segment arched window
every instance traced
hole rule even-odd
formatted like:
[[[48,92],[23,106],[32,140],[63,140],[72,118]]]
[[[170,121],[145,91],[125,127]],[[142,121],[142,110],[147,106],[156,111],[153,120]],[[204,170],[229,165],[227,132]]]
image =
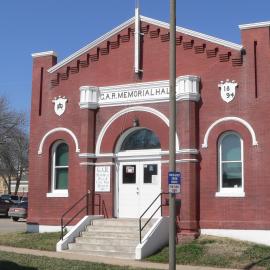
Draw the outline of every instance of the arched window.
[[[124,140],[121,146],[121,151],[132,150],[155,149],[160,149],[161,147],[160,142],[158,138],[155,134],[155,133],[148,129],[142,128],[141,129],[137,129],[131,132]]]
[[[240,194],[240,192],[243,196],[243,142],[241,137],[237,133],[233,132],[227,132],[221,136],[219,140],[218,148],[219,154],[219,192],[229,195]]]
[[[68,162],[68,158],[69,152],[68,145],[63,141],[58,141],[53,145],[52,150],[52,193],[55,192],[60,192],[64,191],[68,189],[68,166],[69,168]]]

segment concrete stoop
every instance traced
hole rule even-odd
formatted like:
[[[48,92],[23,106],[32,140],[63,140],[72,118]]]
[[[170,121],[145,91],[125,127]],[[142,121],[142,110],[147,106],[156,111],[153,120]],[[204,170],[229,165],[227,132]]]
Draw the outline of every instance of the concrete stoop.
[[[81,235],[75,239],[75,243],[68,243],[69,252],[73,252],[86,254],[96,256],[110,257],[114,258],[135,259],[135,253],[136,247],[139,243],[139,223],[137,219],[101,219],[97,220],[93,220],[92,225],[88,225],[85,231],[81,233]],[[143,231],[143,237],[151,227],[155,221],[154,220],[149,222],[149,223]]]

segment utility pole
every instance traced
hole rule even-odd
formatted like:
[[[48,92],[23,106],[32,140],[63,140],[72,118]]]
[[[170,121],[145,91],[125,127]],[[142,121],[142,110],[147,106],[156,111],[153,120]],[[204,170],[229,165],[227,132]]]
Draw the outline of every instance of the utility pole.
[[[170,89],[170,100],[169,105],[170,109],[170,113],[169,142],[169,172],[176,172],[176,155],[175,151],[176,147],[175,143],[176,139],[176,77],[176,0],[170,0],[170,36],[169,55],[170,83],[169,81]],[[170,193],[169,198],[169,213],[170,217],[169,226],[169,270],[176,270],[176,218],[175,197],[175,193]]]

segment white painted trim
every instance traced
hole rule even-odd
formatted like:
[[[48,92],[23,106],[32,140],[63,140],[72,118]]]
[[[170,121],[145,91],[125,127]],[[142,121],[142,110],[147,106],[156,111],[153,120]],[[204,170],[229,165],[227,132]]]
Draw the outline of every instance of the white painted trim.
[[[81,162],[80,165],[83,166],[109,166],[107,165],[111,166],[116,164],[112,162],[99,162],[95,163],[91,162]]]
[[[50,130],[44,135],[40,143],[38,151],[38,155],[41,155],[43,152],[43,146],[46,139],[52,134],[60,131],[68,133],[73,139],[76,147],[76,152],[80,152],[78,140],[74,133],[70,130],[66,128],[62,127],[58,127]]]
[[[74,226],[72,228],[63,238],[63,240],[60,240],[56,245],[56,251],[60,251],[68,249],[68,244],[74,242],[76,237],[80,236],[81,232],[85,230],[86,226],[88,226],[94,220],[101,219],[105,218],[102,216],[86,216],[83,218]]]
[[[99,88],[95,86],[82,86],[79,88],[80,92],[80,101],[79,103],[80,109],[97,109],[99,106],[98,99],[99,101]]]
[[[57,57],[57,53],[53,51],[47,51],[45,52],[40,52],[31,54],[32,58],[44,57],[45,56],[51,56],[49,55]]]
[[[233,121],[238,122],[244,125],[249,131],[251,135],[252,139],[252,145],[254,146],[258,145],[255,132],[251,125],[245,120],[241,118],[237,117],[223,117],[225,118],[221,118],[212,123],[207,130],[204,137],[204,141],[202,145],[202,148],[207,148],[208,146],[208,140],[210,133],[214,127],[220,123],[229,121]]]
[[[86,52],[90,50],[104,41],[110,38],[114,35],[121,31],[125,28],[134,23],[134,17],[131,18],[120,25],[113,29],[94,41],[90,43],[74,53],[57,64],[49,69],[48,70],[49,73],[52,73],[59,69],[70,62]]]
[[[114,157],[114,153],[99,153],[101,154],[96,154],[97,159],[98,158],[103,157]]]
[[[95,95],[99,97],[98,104],[99,107],[103,107],[122,106],[143,104],[152,103],[169,102],[169,80],[164,80],[162,81],[154,81],[139,83],[126,84],[122,85],[106,86],[99,87],[99,94]],[[177,77],[176,82],[176,101],[182,101],[186,100],[198,102],[200,99],[199,87],[200,77],[193,75],[186,75]]]
[[[269,27],[270,25],[270,21],[267,21],[263,22],[259,22],[255,23],[243,24],[239,25],[239,29],[242,30],[250,29],[254,28]]]
[[[118,161],[137,161],[152,160],[154,161],[162,159],[161,158],[160,152],[161,153],[160,149],[146,149],[144,150],[132,150],[120,152],[116,154],[115,155]]]
[[[244,230],[224,229],[201,229],[201,234],[204,235],[209,235],[223,237],[228,237],[240,240],[254,242],[259,244],[270,245],[270,230]]]
[[[140,260],[152,254],[163,247],[168,244],[169,240],[169,217],[160,217],[149,230],[144,237],[141,244],[140,243],[136,246],[135,257],[136,260]]]
[[[39,233],[56,232],[61,232],[61,226],[46,225],[42,225],[36,224],[27,223],[27,232],[35,233]],[[67,226],[67,230],[69,231],[74,226]]]
[[[109,157],[114,158],[117,156],[113,153],[102,153],[98,154],[88,153],[82,153],[78,155],[80,156],[78,157],[83,158],[94,158]],[[197,149],[181,149],[176,151],[176,154],[195,154],[193,155],[199,154],[200,151]],[[160,150],[159,155],[164,156],[169,155],[169,151],[167,150]]]
[[[188,35],[201,39],[211,42],[227,47],[237,50],[241,50],[243,47],[244,46],[234,43],[224,40],[208,35],[202,33],[187,29],[188,28],[178,27],[177,25],[176,30],[176,31]],[[141,16],[141,20],[148,23],[152,24],[168,29],[170,28],[170,25],[167,23],[163,22],[150,18],[143,16]]]
[[[139,73],[140,71],[140,34],[141,36],[140,29],[140,10],[138,5],[135,9],[135,24],[134,41],[134,69],[135,73]]]
[[[199,150],[197,149],[181,149],[177,151],[176,150],[176,154],[199,154]]]
[[[177,162],[175,163],[196,163],[200,161],[197,159],[180,159],[175,161]],[[165,164],[169,163],[169,160],[162,160],[161,163]]]
[[[245,192],[241,191],[230,192],[228,191],[229,192],[223,191],[219,191],[221,192],[217,192],[215,193],[215,197],[245,197]]]
[[[148,103],[169,102],[169,80],[163,80],[161,81],[154,81],[139,83],[124,84],[122,85],[105,86],[99,87],[99,106],[102,107],[121,106],[125,106],[128,104],[136,105],[141,104]],[[131,93],[135,90],[136,91],[142,91],[152,89],[157,89],[155,88],[166,89],[167,94],[163,93],[161,96],[157,95],[140,98],[122,98],[113,101],[109,100],[103,98],[103,96],[111,95],[112,96],[115,92],[123,94]]]
[[[190,163],[188,162],[192,163],[196,163],[199,162],[198,159],[179,159],[181,160],[176,160],[176,163]]]
[[[130,112],[139,111],[148,112],[153,114],[160,118],[169,128],[169,120],[164,114],[157,110],[150,107],[140,106],[136,106],[132,107],[126,108],[118,112],[111,117],[105,124],[101,130],[98,137],[96,145],[96,154],[97,156],[100,155],[101,144],[104,136],[107,130],[112,123],[117,119],[123,115]],[[179,148],[179,140],[177,134],[176,135],[176,152]]]
[[[55,190],[52,192],[46,193],[46,197],[49,198],[62,198],[69,197],[69,195],[68,190],[64,191],[64,190],[60,192],[56,192]]]
[[[79,158],[96,158],[96,155],[93,153],[80,153],[79,156]]]

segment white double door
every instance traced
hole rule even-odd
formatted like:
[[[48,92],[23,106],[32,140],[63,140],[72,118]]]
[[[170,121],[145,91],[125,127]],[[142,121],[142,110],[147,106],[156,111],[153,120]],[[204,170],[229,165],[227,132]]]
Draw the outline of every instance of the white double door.
[[[141,216],[141,215],[161,192],[161,166],[160,161],[138,161],[134,162],[129,161],[129,162],[119,162],[118,181],[118,217],[137,218]],[[150,217],[153,213],[160,205],[161,201],[159,197],[156,201],[151,207],[144,217]],[[158,217],[162,214],[160,208],[153,217]]]

